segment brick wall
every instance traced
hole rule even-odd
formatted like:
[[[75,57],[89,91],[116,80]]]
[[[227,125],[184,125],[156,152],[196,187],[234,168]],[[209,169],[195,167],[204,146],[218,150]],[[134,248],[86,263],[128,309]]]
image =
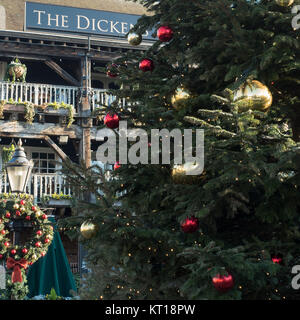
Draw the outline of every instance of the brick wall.
[[[34,2],[44,3],[56,5],[71,6],[81,8],[86,8],[90,9],[101,10],[124,13],[141,15],[147,12],[145,10],[142,6],[132,2],[124,0],[30,0]],[[25,0],[0,0],[0,6],[4,6],[6,13],[6,30],[16,30],[23,31],[24,20]],[[1,16],[2,20],[4,18]]]

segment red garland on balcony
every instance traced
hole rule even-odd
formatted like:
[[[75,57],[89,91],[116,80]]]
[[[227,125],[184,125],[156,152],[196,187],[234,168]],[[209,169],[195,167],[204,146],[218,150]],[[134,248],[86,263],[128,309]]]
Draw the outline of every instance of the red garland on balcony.
[[[25,271],[27,264],[31,265],[41,257],[44,256],[53,238],[53,228],[48,220],[46,215],[41,212],[41,209],[33,204],[33,196],[26,194],[6,194],[1,195],[0,204],[0,259],[6,261],[7,267],[8,269],[12,269],[12,283],[19,282],[25,282],[26,276]],[[20,223],[21,221],[31,229],[32,237],[22,245],[14,244],[10,241],[11,223]],[[18,210],[21,206],[25,208],[22,211]],[[39,243],[38,247],[35,243]]]

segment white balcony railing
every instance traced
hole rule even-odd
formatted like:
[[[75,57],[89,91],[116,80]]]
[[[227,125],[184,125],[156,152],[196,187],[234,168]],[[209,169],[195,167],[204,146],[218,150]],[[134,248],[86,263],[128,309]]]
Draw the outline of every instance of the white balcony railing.
[[[19,102],[27,102],[32,103],[36,105],[43,105],[51,103],[63,103],[71,105],[76,109],[76,99],[78,88],[69,86],[59,86],[46,84],[26,83],[13,83],[0,81],[0,100]]]
[[[44,105],[54,103],[63,103],[71,105],[74,107],[76,114],[78,111],[78,105],[79,101],[78,96],[79,87],[51,85],[49,84],[25,83],[13,83],[0,81],[0,100],[18,102],[28,102],[37,105]],[[92,93],[90,102],[91,106],[91,111],[100,106],[109,105],[116,100],[115,96],[108,94],[106,89],[91,89]],[[120,106],[125,106],[125,98],[119,101]]]
[[[35,203],[39,203],[43,196],[50,196],[53,194],[57,194],[72,195],[71,188],[66,185],[65,179],[62,175],[54,174],[32,174],[31,179],[28,183],[26,189],[26,193],[33,195]],[[10,192],[8,180],[6,174],[0,174],[0,193],[8,193]]]

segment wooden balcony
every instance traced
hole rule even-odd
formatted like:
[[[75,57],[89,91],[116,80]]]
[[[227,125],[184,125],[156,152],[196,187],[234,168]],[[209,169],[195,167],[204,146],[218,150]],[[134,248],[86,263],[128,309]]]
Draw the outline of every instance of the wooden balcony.
[[[46,84],[30,83],[15,83],[0,81],[0,101],[5,101],[9,104],[10,102],[15,104],[20,103],[31,103],[37,106],[45,106],[53,104],[65,104],[73,106],[76,115],[79,110],[79,104],[81,88],[70,86],[63,86]],[[91,89],[92,94],[90,100],[91,111],[100,106],[107,106],[116,100],[116,97],[108,93],[106,89]],[[125,104],[125,99],[119,102],[123,107]]]
[[[28,183],[26,189],[26,193],[33,195],[35,203],[39,204],[44,196],[48,196],[52,199],[52,194],[62,194],[66,196],[72,196],[71,188],[66,185],[65,179],[62,175],[56,174],[32,174],[31,179]],[[0,193],[9,193],[10,191],[8,180],[6,174],[0,174]]]

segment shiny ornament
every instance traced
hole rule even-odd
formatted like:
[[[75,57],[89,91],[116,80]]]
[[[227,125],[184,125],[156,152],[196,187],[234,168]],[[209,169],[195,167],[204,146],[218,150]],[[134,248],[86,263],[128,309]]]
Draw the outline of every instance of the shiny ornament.
[[[3,255],[1,253],[0,255],[0,259],[3,259]]]
[[[239,111],[244,112],[250,109],[260,111],[267,111],[272,104],[272,95],[269,89],[264,85],[260,82],[256,80],[248,80],[238,88],[238,89],[234,91],[233,102],[238,108]]]
[[[224,293],[231,289],[234,285],[234,281],[232,275],[228,274],[229,275],[218,275],[212,278],[212,282],[215,288],[219,291],[223,293]]]
[[[36,242],[35,245],[35,247],[40,247],[41,245],[41,243],[40,242]]]
[[[116,170],[120,168],[121,166],[118,161],[114,164],[114,170]]]
[[[46,214],[43,214],[42,217],[43,220],[46,220],[48,218]]]
[[[134,32],[130,32],[127,37],[128,42],[130,45],[137,46],[142,42],[142,36],[139,34]]]
[[[50,241],[49,237],[48,239],[47,237],[44,241],[45,243],[49,243]]]
[[[47,253],[43,251],[42,253],[41,251],[41,255],[43,258],[46,254]]]
[[[11,216],[10,212],[6,212],[5,216],[6,218],[10,218]]]
[[[21,200],[20,203],[20,205],[24,206],[26,202],[24,201],[26,200]]]
[[[200,167],[200,163],[191,162],[187,162],[187,163],[180,165],[174,165],[171,173],[172,179],[175,184],[196,184],[198,183],[205,178],[205,173],[203,173],[199,174]]]
[[[286,7],[291,6],[294,2],[294,0],[275,0],[276,4],[278,4],[280,6]]]
[[[139,64],[139,69],[143,71],[143,72],[152,71],[154,70],[154,65],[153,60],[145,58],[147,59],[143,59]]]
[[[29,221],[31,220],[31,217],[30,216],[26,216],[25,219]]]
[[[14,249],[13,249],[10,251],[12,255],[15,255],[16,254],[16,250]]]
[[[111,78],[115,78],[119,75],[118,70],[118,65],[114,64],[112,64],[108,66],[107,69],[106,75],[110,77]]]
[[[21,213],[18,209],[16,212],[16,216],[21,216]]]
[[[37,210],[36,206],[32,206],[31,210],[34,211],[36,211]]]
[[[17,210],[20,208],[19,204],[15,203],[13,206],[14,209]]]
[[[182,87],[178,87],[175,92],[171,99],[171,103],[175,109],[179,109],[183,106],[183,102],[188,99],[190,98],[190,93],[189,93]]]
[[[10,244],[9,242],[5,242],[4,245],[5,246],[7,247],[11,245]]]
[[[1,229],[1,234],[4,235],[5,235],[6,231],[3,229],[2,231]]]
[[[166,42],[170,41],[173,37],[173,31],[170,27],[166,26],[161,26],[157,31],[157,36],[161,42]]]
[[[43,235],[42,234],[42,231],[40,230],[39,230],[35,233],[39,236]]]
[[[112,115],[108,113],[105,117],[104,120],[104,125],[107,125],[105,126],[111,129],[115,129],[119,127],[119,122],[120,120],[118,115],[116,114],[114,114]]]
[[[23,205],[22,207],[21,205],[20,210],[22,212],[26,211],[26,209]]]
[[[181,224],[181,228],[184,233],[193,233],[197,231],[199,227],[199,221],[198,219],[194,217],[189,217],[191,218],[186,218]]]
[[[22,251],[23,254],[27,254],[28,250],[25,248],[23,248]]]
[[[86,221],[81,225],[80,229],[81,235],[86,239],[90,239],[96,235],[99,229],[97,225],[90,221]]]
[[[279,255],[272,255],[271,258],[272,262],[277,264],[282,265],[283,263],[283,259],[281,254],[277,254]]]

